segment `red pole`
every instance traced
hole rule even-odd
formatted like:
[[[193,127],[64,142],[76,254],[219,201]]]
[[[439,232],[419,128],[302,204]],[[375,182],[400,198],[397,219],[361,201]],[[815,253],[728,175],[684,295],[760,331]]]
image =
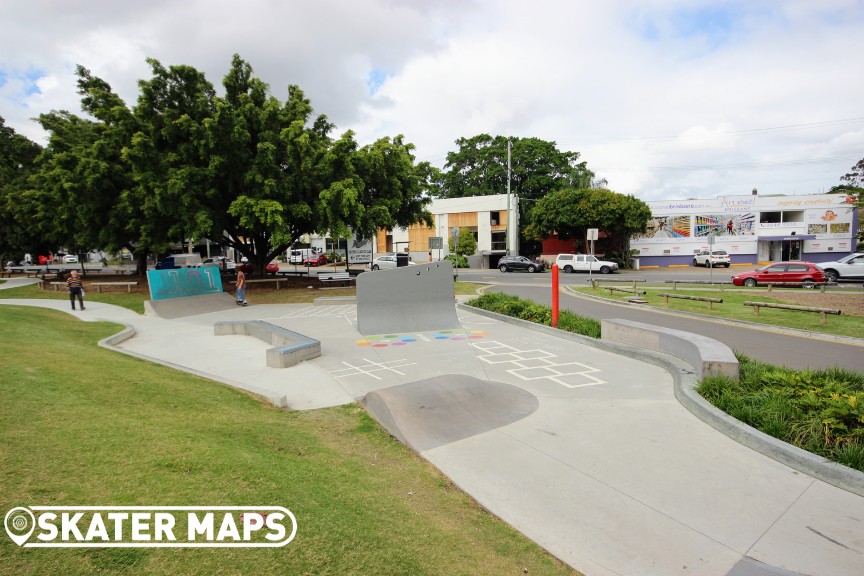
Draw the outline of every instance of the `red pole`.
[[[559,312],[559,291],[558,287],[559,281],[559,270],[557,264],[553,264],[552,267],[552,327],[557,329]]]

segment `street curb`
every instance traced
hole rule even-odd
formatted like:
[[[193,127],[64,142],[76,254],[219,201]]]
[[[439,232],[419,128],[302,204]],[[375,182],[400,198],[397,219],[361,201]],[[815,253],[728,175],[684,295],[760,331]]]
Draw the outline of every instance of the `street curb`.
[[[698,418],[728,437],[772,459],[819,480],[857,495],[864,497],[864,473],[828,460],[770,436],[732,417],[713,405],[696,392],[698,379],[692,366],[675,357],[634,346],[603,341],[469,306],[459,303],[457,308],[521,327],[568,340],[605,351],[616,353],[647,362],[667,370],[673,378],[675,396],[679,403]]]

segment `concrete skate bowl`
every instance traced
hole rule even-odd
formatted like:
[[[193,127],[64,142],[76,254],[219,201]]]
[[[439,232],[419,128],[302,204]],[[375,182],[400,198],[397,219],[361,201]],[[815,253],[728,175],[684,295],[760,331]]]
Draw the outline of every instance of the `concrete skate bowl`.
[[[367,393],[361,403],[373,418],[377,421],[393,436],[419,453],[510,424],[529,416],[539,407],[539,400],[528,392],[514,386],[497,382],[486,381],[466,375],[442,375]]]

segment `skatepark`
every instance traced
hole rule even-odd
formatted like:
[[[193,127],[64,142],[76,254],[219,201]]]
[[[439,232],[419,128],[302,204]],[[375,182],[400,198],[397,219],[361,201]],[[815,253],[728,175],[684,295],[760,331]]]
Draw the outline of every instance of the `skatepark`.
[[[792,468],[746,446],[697,417],[676,398],[676,387],[695,379],[694,368],[666,354],[636,349],[631,345],[592,341],[497,318],[450,302],[442,307],[439,287],[427,293],[408,290],[409,304],[382,295],[378,285],[370,308],[364,308],[364,288],[358,283],[358,300],[321,299],[315,303],[239,307],[225,294],[159,306],[161,314],[140,315],[118,307],[91,301],[77,316],[86,321],[109,320],[125,327],[102,346],[199,375],[256,394],[285,409],[302,410],[359,402],[395,437],[413,449],[489,510],[568,564],[588,575],[650,574],[747,575],[794,574],[858,575],[864,572],[864,497]],[[319,342],[321,354],[281,369],[268,366],[267,354],[275,344],[243,333],[217,334],[216,325],[223,323],[260,323]],[[66,300],[4,300],[0,303],[67,309]],[[425,307],[411,310],[410,300],[427,302]],[[399,317],[412,317],[407,327]]]

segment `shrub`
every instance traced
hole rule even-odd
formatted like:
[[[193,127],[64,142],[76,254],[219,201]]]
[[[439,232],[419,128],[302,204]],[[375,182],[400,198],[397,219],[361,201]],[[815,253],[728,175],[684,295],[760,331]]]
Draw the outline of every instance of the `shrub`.
[[[696,390],[708,401],[739,420],[777,438],[850,467],[864,471],[864,378],[864,374],[838,368],[798,371],[754,361],[743,355],[738,355],[741,368],[738,382],[720,375],[703,378]]]
[[[468,268],[468,262],[466,257],[462,255],[452,253],[447,256],[443,259],[448,260],[452,263],[454,268]]]
[[[467,305],[544,325],[551,326],[552,314],[551,307],[538,304],[532,301],[524,300],[517,297],[501,293],[486,293],[468,301]],[[600,338],[600,325],[599,321],[564,310],[559,313],[558,329],[595,338]]]

